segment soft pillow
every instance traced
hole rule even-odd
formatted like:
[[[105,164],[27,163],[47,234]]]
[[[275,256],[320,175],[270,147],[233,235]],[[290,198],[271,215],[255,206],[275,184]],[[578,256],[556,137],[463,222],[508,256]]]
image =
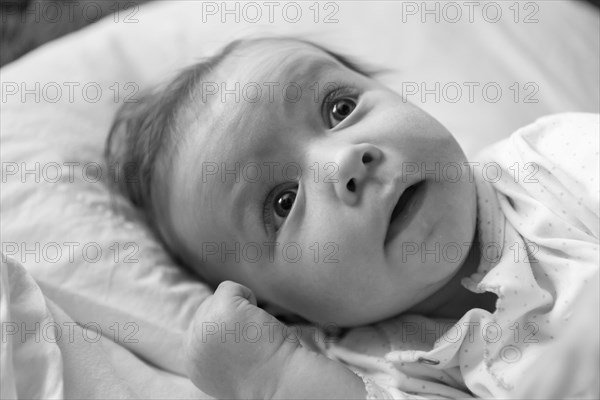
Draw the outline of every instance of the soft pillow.
[[[2,69],[1,159],[2,163],[1,219],[2,251],[24,263],[47,295],[79,323],[97,322],[104,332],[150,362],[175,373],[184,373],[179,352],[181,336],[198,306],[211,290],[174,264],[146,228],[141,217],[126,201],[116,198],[114,207],[104,182],[108,173],[101,162],[104,142],[115,111],[126,96],[161,81],[200,57],[210,55],[231,39],[248,35],[281,34],[299,36],[394,70],[379,79],[434,115],[455,134],[469,154],[545,114],[564,111],[599,111],[598,13],[590,6],[579,2],[539,2],[534,9],[522,9],[517,23],[508,3],[502,6],[502,17],[494,23],[484,20],[481,6],[475,8],[471,24],[467,8],[457,23],[448,8],[438,24],[433,15],[422,14],[423,2],[349,2],[321,3],[317,24],[311,3],[295,3],[303,14],[296,24],[281,14],[283,6],[276,7],[271,24],[266,7],[258,23],[242,18],[238,24],[231,14],[223,24],[220,13],[210,14],[224,3],[172,1],[145,5],[135,15],[119,14],[43,47]],[[432,94],[421,100],[422,88],[433,88],[440,83],[439,102]],[[538,23],[523,23],[523,18],[534,10]],[[502,88],[502,95],[495,101],[494,87]],[[469,98],[468,85],[475,88],[473,101]],[[338,20],[334,23],[323,23],[326,15]],[[458,88],[462,89],[462,98],[455,102]],[[537,103],[523,102],[528,94]],[[487,83],[490,91],[484,95],[481,90]],[[489,10],[488,20],[496,14]]]

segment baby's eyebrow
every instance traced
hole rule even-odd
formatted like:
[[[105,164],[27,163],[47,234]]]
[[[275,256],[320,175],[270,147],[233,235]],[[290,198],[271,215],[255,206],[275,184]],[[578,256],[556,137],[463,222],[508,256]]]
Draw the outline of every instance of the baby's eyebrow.
[[[282,71],[281,76],[292,76],[292,82],[297,83],[304,87],[309,86],[320,80],[318,79],[325,71],[343,68],[343,64],[338,63],[336,59],[318,58],[309,61],[308,67],[300,70],[299,71],[298,64],[292,63],[287,64],[284,70]],[[326,82],[320,82],[321,86]]]
[[[353,60],[353,57],[344,55],[327,49],[318,45],[314,44],[312,45],[321,50],[337,61],[341,65],[355,72],[368,78],[372,78],[378,71],[365,65],[361,66],[362,63]]]

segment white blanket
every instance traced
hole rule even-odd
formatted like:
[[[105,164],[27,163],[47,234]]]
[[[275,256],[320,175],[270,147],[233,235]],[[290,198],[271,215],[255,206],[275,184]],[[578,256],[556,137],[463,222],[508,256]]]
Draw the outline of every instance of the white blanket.
[[[211,398],[200,391],[186,378],[159,369],[145,362],[128,351],[119,342],[137,342],[135,324],[127,327],[115,326],[109,332],[103,331],[99,324],[89,322],[83,326],[76,323],[58,306],[46,297],[31,275],[15,260],[2,255],[0,290],[0,318],[2,322],[1,351],[1,399],[32,398],[45,399],[80,398],[138,398],[142,399],[157,398],[198,399]]]

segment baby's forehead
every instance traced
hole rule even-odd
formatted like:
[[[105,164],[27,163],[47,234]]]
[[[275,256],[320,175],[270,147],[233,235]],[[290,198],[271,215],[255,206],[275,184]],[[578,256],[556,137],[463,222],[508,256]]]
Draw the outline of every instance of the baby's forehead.
[[[240,142],[251,141],[258,143],[271,143],[267,140],[261,140],[262,136],[267,137],[270,133],[304,115],[308,115],[314,109],[313,104],[319,104],[325,96],[315,90],[324,90],[332,84],[340,84],[336,81],[343,75],[348,80],[349,74],[340,74],[340,72],[355,73],[366,77],[365,73],[345,64],[345,59],[316,45],[298,40],[288,40],[276,38],[246,41],[231,51],[217,66],[206,79],[210,82],[203,82],[212,92],[205,91],[205,86],[201,88],[203,116],[197,119],[186,137],[198,141],[197,145],[190,148],[201,148],[205,156],[213,157],[227,153],[237,160],[243,147]],[[191,114],[196,112],[197,108],[192,108]]]
[[[237,49],[228,57],[224,61],[224,67],[242,80],[259,80],[282,84],[293,82],[297,83],[310,72],[313,78],[317,79],[320,72],[328,68],[346,68],[332,54],[317,45],[299,40],[275,38],[252,41]]]

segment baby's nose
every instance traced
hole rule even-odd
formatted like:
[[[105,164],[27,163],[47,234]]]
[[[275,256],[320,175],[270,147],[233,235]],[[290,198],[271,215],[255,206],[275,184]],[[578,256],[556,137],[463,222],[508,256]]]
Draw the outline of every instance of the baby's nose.
[[[348,205],[355,205],[359,200],[366,181],[372,173],[383,157],[383,153],[377,146],[362,143],[362,144],[353,145],[343,149],[338,153],[336,162],[338,170],[338,175],[334,182],[336,196]]]

